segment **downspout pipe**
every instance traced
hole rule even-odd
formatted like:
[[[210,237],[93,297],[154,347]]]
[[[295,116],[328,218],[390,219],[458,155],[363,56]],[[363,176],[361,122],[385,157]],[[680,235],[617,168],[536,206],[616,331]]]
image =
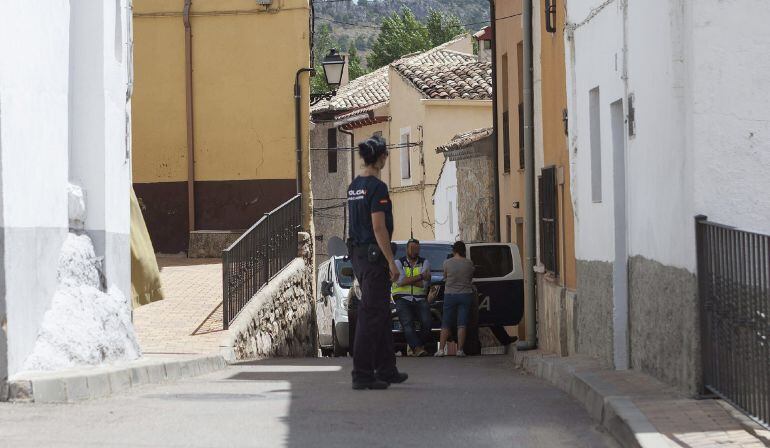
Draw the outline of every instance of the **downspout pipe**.
[[[350,177],[352,182],[355,177],[355,149],[350,149],[350,167],[351,173]],[[349,147],[355,148],[354,135],[353,131],[347,131],[342,128],[342,125],[337,127],[339,132],[350,137],[350,143]],[[343,231],[343,240],[347,242],[347,236],[348,232],[347,227],[347,204],[343,209],[344,214]]]
[[[522,18],[523,22],[523,80],[524,132],[525,172],[525,243],[526,254],[524,270],[525,290],[525,314],[526,340],[518,344],[518,350],[531,350],[537,347],[537,337],[535,313],[536,302],[535,297],[535,277],[534,268],[536,257],[535,213],[535,193],[533,109],[533,51],[532,0],[523,0]]]
[[[296,194],[302,194],[302,146],[301,99],[302,98],[300,80],[300,75],[305,72],[314,73],[314,69],[310,68],[300,68],[295,75],[294,93],[295,105],[295,128],[296,150]],[[301,210],[301,216],[305,216],[306,210]],[[302,200],[303,208],[305,203],[304,197]]]
[[[186,111],[187,145],[188,173],[187,180],[188,206],[188,230],[191,232],[196,229],[195,216],[195,189],[194,185],[195,173],[195,153],[194,130],[192,68],[192,39],[190,17],[190,12],[192,0],[185,0],[183,14],[183,18],[185,33],[185,71],[186,93]]]
[[[500,213],[501,213],[500,194],[499,160],[498,162],[499,152],[499,131],[497,85],[497,79],[496,22],[495,0],[489,0],[491,29],[492,34],[491,53],[492,75],[493,118],[493,148],[494,146],[493,156],[494,208],[497,212],[495,215],[495,234],[497,242],[502,242],[502,237]]]

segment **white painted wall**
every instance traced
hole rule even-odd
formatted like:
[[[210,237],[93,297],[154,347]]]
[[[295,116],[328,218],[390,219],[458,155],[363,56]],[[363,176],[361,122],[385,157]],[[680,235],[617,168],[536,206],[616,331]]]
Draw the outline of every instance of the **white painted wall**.
[[[434,200],[435,238],[440,241],[455,241],[459,235],[459,220],[458,215],[456,162],[449,161],[447,160],[444,166],[436,188],[436,192],[433,199]]]
[[[613,166],[609,104],[624,98],[624,113],[628,112],[626,92],[635,95],[636,136],[627,139],[627,208],[629,256],[640,255],[669,266],[695,271],[694,215],[702,213],[714,221],[753,231],[770,232],[770,181],[770,110],[766,101],[770,92],[770,59],[764,57],[770,44],[770,32],[763,24],[770,20],[770,4],[757,0],[747,2],[710,0],[655,0],[628,3],[627,38],[628,83],[623,81],[623,17],[621,0],[615,0],[574,31],[574,39],[567,38],[568,96],[570,115],[570,140],[574,174],[573,191],[576,204],[576,246],[578,259],[611,261],[614,248],[612,238]],[[590,172],[588,90],[600,87],[603,203],[592,203],[590,195]],[[582,23],[590,14],[590,9],[602,3],[595,0],[572,0],[567,3],[569,23]]]
[[[770,234],[770,96],[770,29],[767,25],[770,20],[770,2],[762,0],[699,0],[694,5],[691,0],[687,22],[689,35],[687,42],[689,58],[688,75],[693,97],[686,110],[690,119],[690,144],[695,154],[694,186],[695,194],[695,212],[705,214],[711,220],[744,229]]]
[[[576,258],[584,260],[612,261],[614,257],[612,172],[612,142],[610,128],[610,104],[623,96],[623,85],[619,66],[615,65],[616,58],[621,52],[621,12],[616,6],[611,5],[585,25],[575,29],[573,39],[567,32],[566,53],[568,73],[567,92],[568,96],[570,151],[573,172],[572,195],[575,206]],[[589,90],[599,87],[601,100],[600,117],[602,128],[601,136],[602,158],[602,202],[593,203],[591,192],[591,180]],[[582,21],[594,2],[589,0],[575,0],[567,3],[569,21]]]
[[[127,106],[126,101],[128,0],[108,0],[101,2],[82,0],[21,1],[0,3],[0,191],[2,195],[0,219],[5,249],[0,272],[5,288],[8,342],[8,374],[16,373],[34,346],[44,314],[49,308],[57,283],[56,269],[61,247],[68,231],[68,209],[67,186],[70,179],[84,187],[88,198],[86,229],[98,245],[100,238],[94,232],[117,237],[100,237],[108,283],[118,285],[125,294],[130,293],[129,203],[130,167],[126,152]]]
[[[68,220],[67,190],[68,82],[69,5],[66,0],[54,1],[0,2],[0,156],[4,257],[0,271],[4,283],[7,320],[8,374],[16,373],[33,346],[43,315],[48,308],[56,285],[56,267],[60,246],[67,232]]]

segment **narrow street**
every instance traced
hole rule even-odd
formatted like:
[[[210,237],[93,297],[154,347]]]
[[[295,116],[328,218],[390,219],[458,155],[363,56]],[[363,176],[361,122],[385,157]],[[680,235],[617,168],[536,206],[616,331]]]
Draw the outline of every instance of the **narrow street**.
[[[512,365],[512,357],[489,356],[462,359],[400,359],[399,367],[411,375],[408,382],[385,391],[353,391],[350,387],[350,359],[279,359],[235,365],[214,374],[163,385],[140,387],[124,395],[82,403],[53,405],[0,404],[0,447],[65,446],[211,447],[215,446],[316,447],[350,446],[389,447],[617,447],[611,436],[602,433],[580,405],[564,393],[540,380],[517,372]]]

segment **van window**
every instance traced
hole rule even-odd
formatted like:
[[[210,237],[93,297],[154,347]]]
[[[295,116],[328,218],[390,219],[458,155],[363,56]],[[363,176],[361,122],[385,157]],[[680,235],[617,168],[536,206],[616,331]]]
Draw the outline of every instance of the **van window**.
[[[342,273],[343,268],[348,267],[352,269],[352,263],[348,260],[339,259],[335,261],[336,272],[336,276],[338,284],[343,288],[351,288],[353,283],[353,276],[347,276]]]
[[[474,246],[470,247],[470,257],[475,267],[474,278],[490,278],[503,277],[509,274],[514,270],[513,265],[513,261],[510,247],[506,245],[488,245],[484,246]]]

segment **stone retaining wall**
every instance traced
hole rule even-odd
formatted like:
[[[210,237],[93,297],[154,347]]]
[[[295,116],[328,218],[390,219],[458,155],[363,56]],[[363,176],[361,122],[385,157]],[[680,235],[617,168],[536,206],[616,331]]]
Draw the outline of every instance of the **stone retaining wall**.
[[[309,235],[301,232],[300,241],[299,256],[288,265],[255,295],[230,325],[227,338],[223,341],[223,356],[229,361],[288,356],[314,356],[316,351],[315,344],[315,329],[314,306],[312,287],[312,248]]]

